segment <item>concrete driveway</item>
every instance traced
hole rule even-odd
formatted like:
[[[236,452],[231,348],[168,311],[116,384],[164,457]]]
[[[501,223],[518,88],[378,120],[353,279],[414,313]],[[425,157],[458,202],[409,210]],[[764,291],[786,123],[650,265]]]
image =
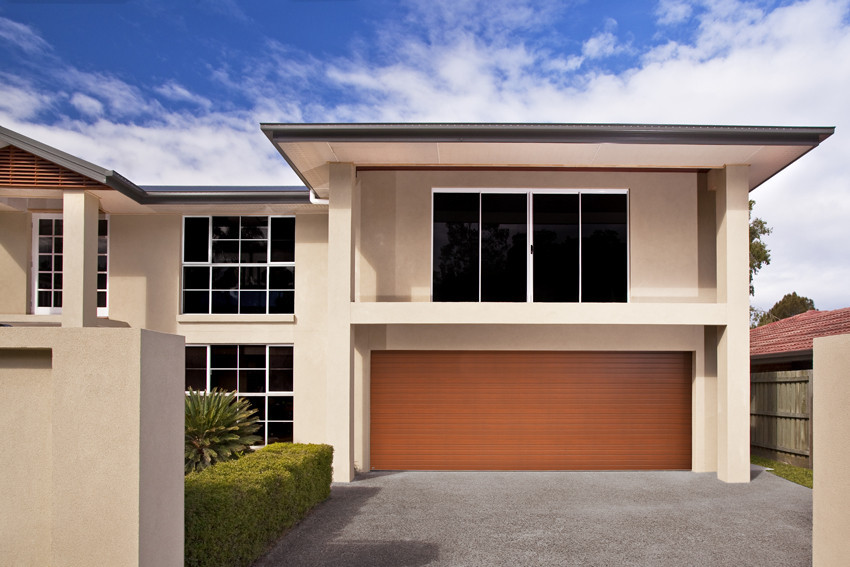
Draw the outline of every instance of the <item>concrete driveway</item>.
[[[350,484],[333,485],[331,497],[284,536],[254,567],[309,566],[530,566],[534,565],[605,566],[806,566],[811,564],[812,491],[753,467],[753,481],[745,486],[720,483],[714,473],[668,472],[401,472],[365,474]]]

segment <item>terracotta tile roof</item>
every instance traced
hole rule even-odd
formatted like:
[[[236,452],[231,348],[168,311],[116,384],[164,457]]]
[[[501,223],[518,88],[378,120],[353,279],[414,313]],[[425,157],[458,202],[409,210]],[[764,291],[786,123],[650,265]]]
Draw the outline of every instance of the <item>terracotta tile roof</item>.
[[[810,350],[813,348],[813,339],[818,337],[850,333],[850,307],[828,311],[811,310],[807,312],[750,330],[750,356]]]

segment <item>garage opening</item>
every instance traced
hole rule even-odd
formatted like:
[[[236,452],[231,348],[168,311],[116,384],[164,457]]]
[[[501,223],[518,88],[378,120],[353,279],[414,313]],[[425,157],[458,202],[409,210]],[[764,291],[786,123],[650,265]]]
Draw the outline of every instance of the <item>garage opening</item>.
[[[377,470],[691,470],[691,394],[692,354],[687,352],[417,351],[373,351],[371,358],[371,469]]]

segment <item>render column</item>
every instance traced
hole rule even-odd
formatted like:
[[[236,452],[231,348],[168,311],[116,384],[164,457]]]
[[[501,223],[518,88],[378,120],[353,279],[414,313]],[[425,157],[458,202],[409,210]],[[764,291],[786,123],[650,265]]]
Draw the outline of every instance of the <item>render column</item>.
[[[717,328],[717,473],[720,480],[732,483],[750,482],[749,342],[749,167],[745,165],[727,165],[724,170],[714,170],[709,173],[709,187],[716,191],[717,237],[717,302],[726,305],[726,325]]]
[[[350,309],[353,298],[354,255],[354,225],[352,216],[354,209],[356,186],[355,170],[353,165],[345,163],[330,164],[329,182],[328,237],[328,346],[326,363],[327,367],[327,414],[327,441],[334,447],[333,480],[337,482],[350,482],[354,476],[354,363],[353,332],[350,319]]]
[[[83,190],[65,190],[63,196],[63,248],[62,327],[91,327],[97,325],[97,256],[99,199],[94,195]]]

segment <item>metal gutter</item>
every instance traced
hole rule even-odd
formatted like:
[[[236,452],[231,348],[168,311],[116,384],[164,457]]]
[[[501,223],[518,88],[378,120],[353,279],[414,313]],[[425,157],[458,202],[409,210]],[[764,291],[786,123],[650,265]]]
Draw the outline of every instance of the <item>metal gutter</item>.
[[[259,203],[280,204],[308,204],[312,203],[310,192],[306,187],[294,186],[264,186],[260,187],[220,186],[148,186],[141,189],[146,193],[139,204],[255,204]]]
[[[834,133],[834,127],[782,127],[628,124],[442,124],[434,123],[384,124],[366,123],[344,124],[305,124],[261,123],[261,129],[271,141],[277,144],[289,142],[448,142],[511,143],[584,143],[717,145],[806,145],[815,146]],[[278,149],[289,164],[293,165],[278,146]]]
[[[813,349],[801,349],[803,350],[777,352],[754,355],[750,357],[752,363],[779,362],[791,362],[807,360],[811,359],[813,356]]]

